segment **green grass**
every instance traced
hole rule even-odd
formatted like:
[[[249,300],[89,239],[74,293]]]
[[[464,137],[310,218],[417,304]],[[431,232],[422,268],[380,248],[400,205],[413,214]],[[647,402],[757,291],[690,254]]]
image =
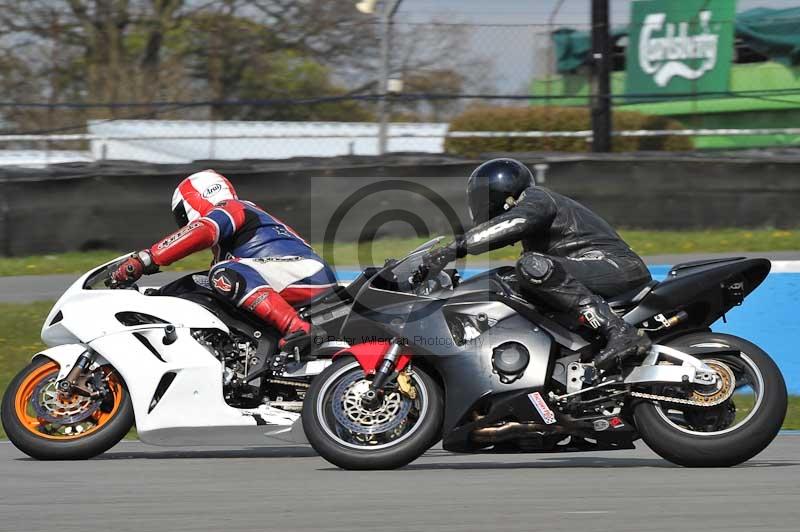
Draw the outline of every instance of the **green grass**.
[[[13,377],[30,359],[32,354],[44,347],[40,339],[40,330],[45,317],[52,306],[53,302],[38,302],[30,304],[0,304],[0,390],[4,390]]]
[[[11,380],[23,367],[29,363],[33,354],[46,347],[40,340],[40,331],[43,322],[54,302],[38,302],[27,304],[0,304],[0,396],[4,394],[8,384]],[[0,439],[5,439],[6,434],[0,425]],[[135,428],[126,437],[136,438]]]
[[[52,306],[52,302],[40,302],[31,304],[0,304],[0,392],[4,393],[9,381],[30,361],[32,354],[44,347],[39,336],[42,322]],[[5,438],[5,433],[0,426],[0,438]]]
[[[784,429],[791,429],[795,430],[800,429],[800,396],[789,396],[789,405],[783,426]],[[734,403],[736,406],[736,422],[747,416],[753,407],[755,397],[751,394],[734,395]]]
[[[42,322],[52,306],[52,302],[40,302],[29,304],[0,304],[0,394],[4,393],[9,382],[30,360],[32,355],[44,347],[40,340],[39,335]],[[800,396],[791,396],[789,408],[784,424],[784,429],[800,429]],[[752,400],[747,396],[736,397],[735,402],[739,411],[744,414],[752,405]],[[5,438],[5,434],[0,426],[0,439]],[[133,430],[127,437],[136,437]]]
[[[656,231],[624,230],[620,233],[636,252],[643,255],[671,254],[705,252],[756,252],[800,250],[800,230],[776,230],[768,229],[756,230],[725,229],[709,231]],[[75,274],[84,272],[121,254],[121,252],[105,251],[78,252],[22,257],[0,258],[0,276],[58,274]],[[337,243],[332,246],[333,264],[343,266],[374,264],[381,264],[385,258],[402,256],[426,239],[380,239],[369,245],[358,245],[354,243]],[[187,271],[207,269],[211,259],[210,253],[198,253],[173,265],[168,269],[176,271]],[[511,261],[519,254],[519,246],[505,248],[480,256],[480,261]],[[316,244],[315,249],[322,254],[327,254],[329,250],[324,246]]]

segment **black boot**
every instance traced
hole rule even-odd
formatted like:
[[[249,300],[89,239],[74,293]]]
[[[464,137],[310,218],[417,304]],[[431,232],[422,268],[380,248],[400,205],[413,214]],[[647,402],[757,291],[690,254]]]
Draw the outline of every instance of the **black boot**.
[[[594,359],[595,366],[601,373],[620,364],[623,360],[631,356],[645,353],[651,345],[649,338],[634,327],[628,324],[613,312],[609,306],[601,297],[594,295],[579,301],[579,312],[586,324],[594,329],[599,330],[607,340],[606,346]]]

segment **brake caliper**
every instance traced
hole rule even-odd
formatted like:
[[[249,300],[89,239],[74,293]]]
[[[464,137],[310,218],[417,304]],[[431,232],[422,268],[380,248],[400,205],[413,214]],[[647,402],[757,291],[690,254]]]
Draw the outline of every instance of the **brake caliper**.
[[[398,386],[402,394],[412,400],[416,399],[417,395],[417,390],[413,385],[410,377],[407,372],[403,371],[398,374],[397,379]]]

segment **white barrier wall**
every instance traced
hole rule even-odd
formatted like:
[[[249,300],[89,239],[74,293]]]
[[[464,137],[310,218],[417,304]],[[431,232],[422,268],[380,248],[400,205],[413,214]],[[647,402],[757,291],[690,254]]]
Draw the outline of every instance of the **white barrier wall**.
[[[344,155],[378,155],[378,125],[369,123],[302,122],[186,121],[121,120],[110,122],[89,122],[88,128],[89,134],[109,138],[91,141],[91,152],[95,159],[135,160],[156,163],[183,163],[206,159],[238,160],[245,159],[284,159],[294,157],[324,157]],[[448,125],[443,123],[399,123],[390,125],[388,150],[394,152],[411,152],[442,153]]]
[[[94,160],[91,153],[82,151],[56,150],[0,150],[0,166],[9,166],[44,167],[49,164],[53,164],[69,162],[90,162]]]

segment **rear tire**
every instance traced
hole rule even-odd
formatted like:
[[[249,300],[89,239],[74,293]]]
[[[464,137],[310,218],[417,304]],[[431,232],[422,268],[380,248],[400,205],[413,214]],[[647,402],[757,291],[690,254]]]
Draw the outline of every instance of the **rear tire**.
[[[398,438],[397,443],[384,444],[381,448],[372,448],[367,444],[360,446],[350,443],[332,434],[329,421],[321,419],[320,415],[328,411],[331,395],[336,384],[357,373],[363,378],[363,373],[357,361],[352,357],[347,356],[336,360],[313,380],[304,400],[302,416],[303,427],[307,438],[315,450],[324,458],[340,468],[351,470],[382,470],[399,468],[408,464],[423,454],[439,439],[443,418],[443,399],[441,389],[435,380],[423,369],[418,366],[411,368],[418,387],[424,388],[424,396],[427,403],[421,418],[417,420],[412,433],[406,437]]]
[[[694,355],[692,345],[714,343],[728,346],[749,358],[756,367],[763,381],[763,390],[760,404],[752,415],[730,429],[704,435],[695,431],[681,430],[666,419],[661,406],[652,402],[642,402],[637,405],[634,412],[635,423],[642,438],[652,450],[667,460],[676,464],[691,467],[727,467],[736,465],[751,459],[767,447],[774,439],[781,427],[787,410],[787,392],[784,380],[777,366],[767,353],[751,342],[731,335],[707,332],[692,334],[677,338],[666,345]],[[703,358],[715,358],[712,353]]]
[[[0,409],[0,417],[3,427],[9,438],[16,447],[27,455],[40,460],[83,460],[99,455],[116,445],[128,432],[134,424],[134,413],[127,387],[118,374],[114,375],[118,395],[114,394],[114,408],[103,423],[84,435],[77,434],[61,438],[47,434],[43,431],[37,433],[37,428],[31,425],[32,417],[21,411],[19,403],[30,408],[30,399],[24,389],[37,384],[36,379],[41,382],[53,377],[53,371],[58,372],[58,365],[50,359],[42,356],[35,359],[14,377],[5,392]]]

